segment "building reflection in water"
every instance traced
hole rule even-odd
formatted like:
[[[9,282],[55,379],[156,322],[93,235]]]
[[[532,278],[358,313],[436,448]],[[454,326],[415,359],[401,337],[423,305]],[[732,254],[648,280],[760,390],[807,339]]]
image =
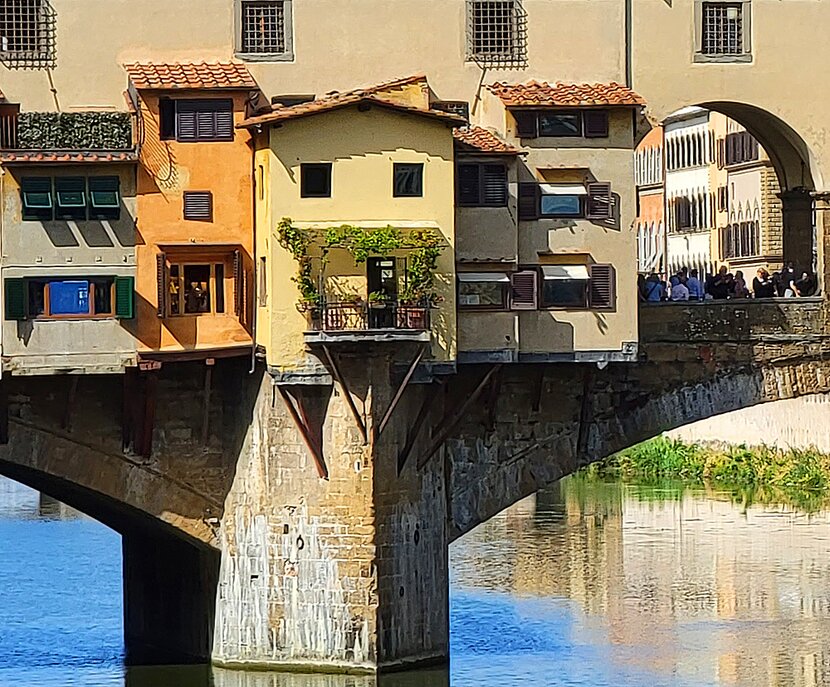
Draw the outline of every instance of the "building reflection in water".
[[[204,666],[163,668],[153,667],[128,669],[124,687],[449,687],[449,675],[447,670],[433,670],[410,673],[395,673],[378,676],[344,675],[312,675],[296,673],[277,673],[250,671],[234,671]]]
[[[453,581],[457,589],[502,591],[521,597],[558,598],[576,602],[581,614],[571,629],[574,645],[597,642],[598,629],[607,645],[608,661],[676,678],[678,684],[751,685],[755,687],[811,687],[830,684],[830,563],[830,514],[802,515],[784,507],[756,506],[741,508],[727,494],[657,486],[638,486],[573,477],[515,505],[452,546]]]

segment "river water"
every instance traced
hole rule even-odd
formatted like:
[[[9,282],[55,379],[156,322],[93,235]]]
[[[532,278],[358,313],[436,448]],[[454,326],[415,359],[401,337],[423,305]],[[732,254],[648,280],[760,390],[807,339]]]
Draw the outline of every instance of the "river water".
[[[524,500],[451,546],[451,674],[436,672],[384,677],[380,687],[555,687],[700,687],[730,685],[753,687],[810,687],[830,684],[830,513],[802,514],[782,505],[763,506],[735,503],[729,494],[690,487],[634,485],[575,477]],[[370,678],[239,673],[205,668],[129,670],[122,668],[120,539],[105,527],[67,511],[12,482],[0,481],[0,687],[376,687]]]

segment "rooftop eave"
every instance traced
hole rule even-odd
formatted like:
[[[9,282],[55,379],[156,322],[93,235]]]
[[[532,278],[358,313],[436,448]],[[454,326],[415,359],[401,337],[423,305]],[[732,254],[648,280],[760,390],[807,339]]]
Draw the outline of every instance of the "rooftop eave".
[[[133,164],[138,163],[138,153],[134,150],[41,150],[35,149],[33,150],[0,150],[0,163],[5,165],[14,164],[61,164],[84,163],[108,163]]]

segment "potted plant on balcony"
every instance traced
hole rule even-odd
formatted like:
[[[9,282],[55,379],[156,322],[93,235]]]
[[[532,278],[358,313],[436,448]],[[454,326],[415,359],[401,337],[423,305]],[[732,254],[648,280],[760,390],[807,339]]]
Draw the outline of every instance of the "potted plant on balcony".
[[[369,294],[368,299],[368,303],[370,308],[382,308],[388,306],[388,300],[386,294],[382,291],[374,291]]]

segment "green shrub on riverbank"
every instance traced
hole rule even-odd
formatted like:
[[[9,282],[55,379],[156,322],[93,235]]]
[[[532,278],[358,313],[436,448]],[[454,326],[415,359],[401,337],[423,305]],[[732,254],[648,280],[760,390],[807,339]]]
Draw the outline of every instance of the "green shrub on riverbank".
[[[811,497],[830,496],[830,457],[813,449],[793,449],[783,450],[766,446],[749,447],[745,446],[691,444],[661,436],[637,445],[612,456],[598,465],[597,472],[612,472],[623,476],[651,479],[671,479],[714,482],[732,487],[765,488],[787,492],[808,493]]]

